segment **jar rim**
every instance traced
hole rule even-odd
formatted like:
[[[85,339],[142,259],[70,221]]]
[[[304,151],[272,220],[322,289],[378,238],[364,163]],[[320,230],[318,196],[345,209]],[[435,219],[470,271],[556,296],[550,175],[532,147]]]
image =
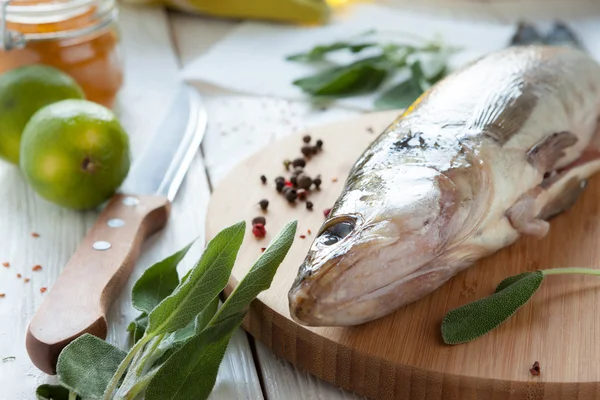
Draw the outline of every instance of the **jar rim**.
[[[117,16],[116,0],[53,0],[41,3],[37,0],[19,0],[19,4],[10,4],[11,0],[0,0],[0,50],[11,50],[25,47],[26,42],[75,38],[93,33],[110,25],[116,20]],[[89,23],[83,27],[74,27],[52,32],[30,33],[23,33],[13,30],[7,30],[9,24],[32,25],[38,25],[63,22],[86,14],[90,12]],[[28,2],[36,4],[24,5]]]
[[[88,12],[91,8],[96,7],[95,16],[99,18],[108,13],[115,8],[115,0],[54,0],[41,2],[38,0],[18,0],[15,4],[9,0],[6,9],[6,20],[8,23],[29,24],[34,25],[59,22],[67,20]],[[33,3],[28,5],[27,3]]]

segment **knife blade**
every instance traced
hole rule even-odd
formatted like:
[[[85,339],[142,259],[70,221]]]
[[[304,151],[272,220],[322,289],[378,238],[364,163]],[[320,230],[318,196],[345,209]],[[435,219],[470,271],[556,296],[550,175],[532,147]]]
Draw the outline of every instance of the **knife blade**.
[[[30,323],[26,338],[27,351],[34,365],[48,374],[55,374],[56,361],[61,350],[72,341],[86,332],[105,339],[107,332],[106,314],[132,272],[143,242],[146,238],[164,227],[167,221],[171,205],[202,140],[207,124],[207,115],[198,92],[183,83],[175,96],[166,117],[138,159],[134,161],[132,168],[119,193],[112,198],[101,212],[97,221],[87,234],[47,295]]]

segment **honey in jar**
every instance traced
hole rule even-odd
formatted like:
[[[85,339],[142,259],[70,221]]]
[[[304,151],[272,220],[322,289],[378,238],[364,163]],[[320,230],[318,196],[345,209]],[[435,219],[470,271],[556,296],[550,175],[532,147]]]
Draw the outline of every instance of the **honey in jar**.
[[[122,63],[120,55],[119,36],[116,23],[117,15],[115,0],[0,0],[0,73],[22,66],[33,64],[43,64],[55,67],[65,72],[74,78],[85,92],[87,99],[99,103],[108,107],[112,106],[123,79]]]

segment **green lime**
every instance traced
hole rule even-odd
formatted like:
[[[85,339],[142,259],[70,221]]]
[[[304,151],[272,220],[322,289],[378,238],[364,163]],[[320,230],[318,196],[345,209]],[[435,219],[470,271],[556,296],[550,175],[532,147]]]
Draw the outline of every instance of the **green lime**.
[[[84,92],[71,77],[54,68],[41,65],[31,65],[12,70],[0,76],[0,157],[5,159],[15,164],[19,164],[19,156],[20,140],[24,127],[34,113],[41,108],[49,104],[66,99],[84,99]]]
[[[65,100],[47,106],[38,111],[27,124],[22,136],[20,165],[21,169],[35,191],[41,196],[59,205],[76,209],[87,209],[97,207],[113,195],[127,175],[130,165],[130,156],[128,136],[113,113],[104,107],[85,100]]]

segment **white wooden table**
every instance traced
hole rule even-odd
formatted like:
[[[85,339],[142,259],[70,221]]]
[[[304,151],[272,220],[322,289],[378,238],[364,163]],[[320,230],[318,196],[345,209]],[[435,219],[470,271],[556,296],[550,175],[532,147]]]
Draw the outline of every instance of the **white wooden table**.
[[[27,324],[44,297],[39,288],[50,287],[97,216],[96,212],[81,213],[60,208],[37,197],[27,185],[15,167],[0,162],[0,262],[10,262],[10,268],[0,267],[0,292],[7,295],[0,299],[0,400],[18,400],[33,399],[36,385],[55,380],[39,372],[30,362],[25,351],[24,340]],[[211,88],[199,87],[204,96],[209,118],[209,124],[203,144],[174,203],[171,220],[165,230],[152,237],[145,245],[133,277],[110,313],[109,341],[125,348],[127,337],[125,328],[134,315],[130,299],[130,286],[146,267],[177,250],[196,236],[203,238],[205,214],[212,185],[217,184],[237,162],[279,137],[326,122],[348,117],[356,112],[342,109],[314,110],[307,103],[219,92]],[[122,121],[131,136],[134,157],[143,150],[146,139],[153,133],[166,112],[166,108],[174,92],[180,67],[199,55],[235,26],[236,22],[214,20],[169,12],[159,8],[137,9],[122,6],[121,21],[126,61],[126,81],[117,110]],[[271,354],[268,349],[249,338],[241,329],[233,339],[221,368],[212,399],[355,399],[359,397],[341,390],[301,371]],[[455,7],[448,11],[455,14],[506,20],[512,18],[508,8],[471,4],[468,8]],[[198,245],[181,268],[188,269],[201,250]],[[573,8],[558,7],[555,15],[562,15]],[[43,266],[42,271],[32,272],[31,267],[38,264]],[[32,238],[31,232],[39,232],[40,238]],[[32,279],[25,284],[24,278]]]

